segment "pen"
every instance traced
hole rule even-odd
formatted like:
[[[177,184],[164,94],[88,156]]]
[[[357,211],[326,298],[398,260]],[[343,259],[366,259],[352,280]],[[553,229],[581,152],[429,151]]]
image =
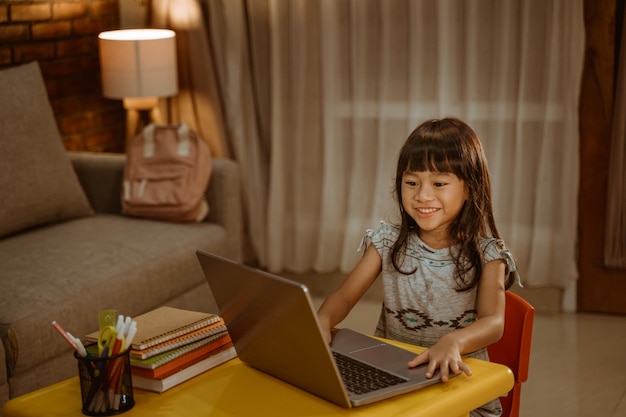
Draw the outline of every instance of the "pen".
[[[78,348],[74,340],[72,340],[59,324],[55,321],[53,321],[52,324],[59,334],[71,345],[74,350],[78,351]]]
[[[100,358],[104,358],[108,357],[109,351],[109,346],[105,346],[102,351],[100,355]],[[103,361],[102,363],[104,363]]]

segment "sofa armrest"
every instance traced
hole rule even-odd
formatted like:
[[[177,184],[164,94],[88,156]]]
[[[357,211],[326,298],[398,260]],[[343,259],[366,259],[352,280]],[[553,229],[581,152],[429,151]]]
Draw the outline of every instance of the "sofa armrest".
[[[216,158],[212,160],[212,170],[210,182],[207,190],[206,195],[209,206],[209,214],[206,221],[223,225],[231,238],[229,240],[235,246],[230,253],[236,253],[237,255],[234,260],[240,260],[242,247],[241,243],[243,240],[243,213],[241,197],[241,189],[239,168],[236,162],[232,160],[224,158]]]

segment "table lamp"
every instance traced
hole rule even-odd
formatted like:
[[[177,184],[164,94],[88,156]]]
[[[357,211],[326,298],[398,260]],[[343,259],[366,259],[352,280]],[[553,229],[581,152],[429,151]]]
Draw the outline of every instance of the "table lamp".
[[[100,33],[98,38],[100,57],[102,89],[104,97],[123,100],[123,105],[127,112],[126,129],[126,138],[127,142],[138,132],[140,112],[149,112],[149,121],[155,123],[163,123],[158,104],[158,98],[171,96],[177,94],[178,88],[175,33],[171,30],[159,29],[128,29],[126,30],[113,30]]]

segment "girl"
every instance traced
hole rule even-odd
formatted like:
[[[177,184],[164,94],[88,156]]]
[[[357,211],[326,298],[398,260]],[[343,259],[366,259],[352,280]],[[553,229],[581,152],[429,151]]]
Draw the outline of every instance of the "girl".
[[[324,301],[318,312],[320,322],[330,341],[330,330],[345,318],[351,309],[382,272],[384,302],[375,335],[427,347],[425,351],[408,363],[409,368],[427,363],[427,376],[431,377],[439,369],[443,383],[447,382],[450,375],[461,371],[471,376],[471,370],[462,360],[463,355],[488,360],[486,347],[500,339],[504,327],[505,291],[517,276],[513,259],[500,238],[492,211],[490,182],[485,155],[478,137],[468,125],[456,118],[426,121],[413,131],[401,149],[396,170],[395,191],[401,215],[401,225],[382,224],[376,232],[368,231],[363,242],[372,241],[361,260],[339,288]],[[473,412],[472,416],[496,416],[501,414],[499,399],[495,400]]]

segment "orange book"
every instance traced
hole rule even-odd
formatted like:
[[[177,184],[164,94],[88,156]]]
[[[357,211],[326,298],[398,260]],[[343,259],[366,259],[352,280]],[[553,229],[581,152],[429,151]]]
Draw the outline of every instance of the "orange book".
[[[224,336],[200,347],[186,352],[177,356],[173,359],[166,362],[159,366],[153,368],[137,366],[131,359],[131,374],[149,378],[164,378],[185,368],[211,356],[223,350],[232,346],[232,342],[227,332]]]
[[[229,344],[222,350],[212,354],[205,359],[203,359],[180,370],[161,378],[152,378],[135,375],[132,376],[133,389],[142,389],[161,393],[190,379],[201,373],[216,367],[224,363],[237,356],[234,347]]]

